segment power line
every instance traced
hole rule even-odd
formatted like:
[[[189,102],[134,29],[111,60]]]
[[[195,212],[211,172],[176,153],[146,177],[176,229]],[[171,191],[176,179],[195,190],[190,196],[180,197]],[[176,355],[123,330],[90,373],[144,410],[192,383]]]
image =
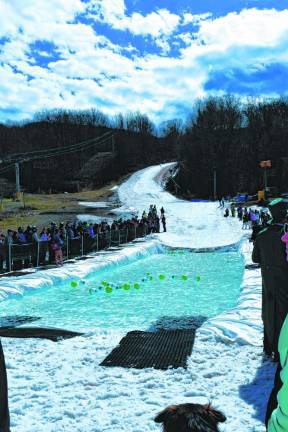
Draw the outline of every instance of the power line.
[[[38,150],[31,152],[13,154],[6,158],[1,160],[1,163],[23,160],[27,160],[38,155],[37,159],[43,157],[47,154],[53,154],[58,155],[59,152],[68,151],[73,151],[90,144],[93,145],[97,144],[101,144],[107,140],[103,141],[104,137],[111,139],[113,135],[111,132],[107,132],[100,136],[101,137],[94,138],[64,147],[60,148],[58,147],[50,149],[42,150]]]
[[[15,167],[15,163],[13,163],[9,165],[0,169],[0,175],[3,171],[4,172],[8,170],[12,167],[14,168]]]
[[[72,153],[78,150],[86,150],[95,145],[94,141],[93,143],[89,143],[76,148],[68,149],[64,150],[63,148],[56,152],[49,154],[41,155],[37,155],[33,157],[19,159],[19,162],[27,162],[39,159],[44,159],[53,157],[60,156],[70,153]],[[112,138],[108,137],[107,138],[98,143],[98,144],[102,144],[110,140]]]

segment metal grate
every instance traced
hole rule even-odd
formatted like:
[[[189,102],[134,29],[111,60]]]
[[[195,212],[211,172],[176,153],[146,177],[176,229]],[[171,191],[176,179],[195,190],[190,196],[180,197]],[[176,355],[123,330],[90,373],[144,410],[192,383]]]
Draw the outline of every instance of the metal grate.
[[[191,329],[187,330],[164,330],[154,333],[150,332],[134,331],[130,332],[121,340],[119,345],[108,355],[100,365],[103,366],[133,368],[141,369],[146,368],[152,368],[164,370],[171,368],[177,368],[181,367],[186,368],[187,357],[191,355],[194,342],[196,329]]]

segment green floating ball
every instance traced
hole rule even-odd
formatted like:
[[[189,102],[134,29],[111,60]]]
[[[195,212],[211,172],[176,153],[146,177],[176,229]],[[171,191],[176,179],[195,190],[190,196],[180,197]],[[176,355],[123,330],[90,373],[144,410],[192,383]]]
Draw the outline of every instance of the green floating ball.
[[[181,278],[184,282],[185,281],[189,278],[185,275],[182,275]]]
[[[160,273],[159,278],[160,280],[164,280],[165,279],[165,275],[161,274]]]
[[[183,251],[179,251],[179,255],[184,255],[184,252]]]
[[[111,294],[113,290],[112,287],[108,286],[106,286],[105,291],[106,293]]]
[[[201,278],[199,275],[196,277],[197,282],[200,282]]]
[[[71,287],[74,288],[78,287],[78,283],[76,281],[72,281],[71,283]]]
[[[130,289],[130,285],[126,283],[127,284],[125,284],[121,287],[125,290],[129,290]]]
[[[134,286],[135,289],[139,289],[140,287],[141,286],[137,283],[135,283]]]
[[[150,275],[149,280],[152,281],[153,279],[152,275],[151,277]]]
[[[106,281],[102,281],[101,284],[104,286],[108,286],[108,283]]]

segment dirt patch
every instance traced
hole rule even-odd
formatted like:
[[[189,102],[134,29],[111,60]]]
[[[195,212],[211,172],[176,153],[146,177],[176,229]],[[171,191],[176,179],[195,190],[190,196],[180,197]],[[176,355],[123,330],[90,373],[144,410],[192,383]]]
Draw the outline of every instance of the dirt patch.
[[[41,228],[50,224],[51,221],[58,223],[62,221],[70,221],[75,219],[76,215],[81,214],[91,214],[106,217],[110,210],[117,205],[116,201],[111,199],[115,193],[110,189],[123,181],[127,176],[115,182],[112,182],[98,189],[76,193],[46,194],[33,194],[25,193],[22,202],[16,202],[11,199],[4,199],[0,211],[0,231],[7,231],[7,228],[16,229],[20,226],[35,225]],[[111,206],[105,208],[92,208],[79,205],[79,201],[85,202],[96,201],[107,201],[111,201]]]

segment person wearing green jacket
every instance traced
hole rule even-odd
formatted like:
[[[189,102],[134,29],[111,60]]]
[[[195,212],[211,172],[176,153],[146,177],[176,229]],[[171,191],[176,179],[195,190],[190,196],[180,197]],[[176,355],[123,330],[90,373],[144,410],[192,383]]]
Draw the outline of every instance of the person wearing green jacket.
[[[8,400],[7,379],[5,361],[3,352],[2,347],[1,340],[0,343],[0,432],[10,432],[10,424],[8,404]]]
[[[287,220],[287,203],[281,197],[272,201],[268,206],[272,216],[272,220],[267,227],[258,233],[255,240],[252,256],[253,262],[260,264],[262,277],[262,318],[264,326],[264,352],[278,361],[278,340],[281,328],[288,312],[288,264],[286,260],[285,245],[281,238],[284,232],[284,224]]]
[[[268,404],[266,416],[267,432],[288,432],[288,317],[287,315],[281,330],[278,347],[280,358],[280,363],[277,369],[274,386]]]

